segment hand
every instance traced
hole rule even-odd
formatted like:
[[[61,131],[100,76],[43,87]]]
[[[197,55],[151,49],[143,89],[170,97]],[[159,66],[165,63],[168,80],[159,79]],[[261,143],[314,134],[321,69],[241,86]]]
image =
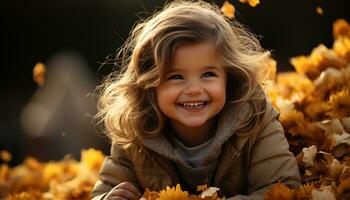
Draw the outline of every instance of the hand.
[[[122,182],[116,186],[110,191],[108,193],[105,198],[107,200],[137,200],[141,197],[141,193],[139,191],[134,185],[129,182]]]

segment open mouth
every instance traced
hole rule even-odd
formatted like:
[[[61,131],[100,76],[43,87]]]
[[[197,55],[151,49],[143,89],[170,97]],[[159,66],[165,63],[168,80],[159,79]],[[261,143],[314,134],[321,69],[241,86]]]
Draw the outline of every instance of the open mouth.
[[[204,107],[209,103],[206,101],[199,101],[197,102],[186,102],[178,103],[178,105],[187,109],[199,109]]]

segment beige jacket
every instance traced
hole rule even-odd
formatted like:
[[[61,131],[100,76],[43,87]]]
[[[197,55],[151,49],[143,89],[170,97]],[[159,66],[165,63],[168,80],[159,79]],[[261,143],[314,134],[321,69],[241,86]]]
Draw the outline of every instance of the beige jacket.
[[[212,186],[219,187],[222,194],[232,200],[254,200],[263,199],[263,193],[276,182],[281,182],[295,188],[300,185],[300,176],[295,158],[289,150],[289,146],[285,137],[282,126],[277,120],[278,113],[268,103],[261,130],[256,133],[250,133],[245,136],[238,136],[235,132],[237,125],[249,107],[248,104],[239,108],[235,108],[228,106],[224,109],[220,116],[217,130],[213,143],[205,160],[211,161],[213,157],[218,158],[218,162]],[[174,162],[186,164],[165,137],[163,133],[154,138],[143,141],[142,144],[136,142],[125,149],[121,148],[119,145],[113,144],[111,148],[111,155],[107,157],[100,171],[100,178],[95,185],[91,195],[93,200],[102,199],[113,187],[121,182],[127,181],[132,183],[139,188],[142,193],[145,188],[152,190],[159,191],[163,189],[167,186],[172,186],[182,182],[176,171]]]

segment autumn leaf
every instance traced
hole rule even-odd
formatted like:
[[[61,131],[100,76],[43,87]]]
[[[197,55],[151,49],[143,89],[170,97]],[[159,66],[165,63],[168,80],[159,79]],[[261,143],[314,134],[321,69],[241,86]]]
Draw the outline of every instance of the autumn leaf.
[[[297,189],[295,191],[295,196],[296,200],[304,200],[311,199],[311,194],[313,189],[315,189],[315,186],[312,184],[309,183],[305,184],[301,186]]]
[[[146,188],[144,193],[140,200],[157,200],[155,199],[159,198],[159,193],[155,191],[152,191],[147,188]]]
[[[260,3],[260,0],[238,0],[242,3],[248,3],[250,6],[255,7]]]
[[[185,191],[182,191],[180,185],[178,184],[177,183],[176,187],[171,187],[171,189],[168,185],[165,190],[160,191],[159,196],[160,197],[156,199],[158,200],[184,200],[188,199],[189,193]]]
[[[209,197],[213,196],[216,192],[220,190],[219,188],[215,187],[210,187],[208,188],[202,192],[203,193],[199,196],[202,198]]]
[[[319,6],[317,6],[316,10],[317,14],[322,15],[324,15],[323,9]]]
[[[305,75],[311,79],[313,80],[317,78],[320,74],[324,70],[331,66],[338,69],[345,67],[347,63],[344,59],[337,56],[335,52],[331,49],[327,48],[325,45],[321,44],[314,48],[309,56],[299,56],[291,58],[290,61],[293,66],[297,72],[298,73]]]
[[[310,199],[315,200],[336,200],[336,198],[334,192],[332,190],[331,186],[323,186],[319,188],[318,189],[312,190],[312,198]]]
[[[317,149],[315,145],[313,145],[308,148],[303,148],[303,156],[302,160],[304,164],[305,167],[313,166],[314,165],[314,161],[317,151]]]
[[[39,63],[36,64],[33,69],[33,79],[39,86],[43,86],[45,82],[45,80],[46,68],[44,64],[39,62]]]
[[[104,156],[102,152],[103,151],[92,149],[94,148],[89,148],[91,149],[83,150],[81,152],[81,163],[82,163],[89,167],[89,169],[97,171],[99,170],[104,160]]]
[[[345,37],[350,38],[350,26],[348,22],[344,19],[337,19],[333,24],[333,37],[336,39],[340,37]]]
[[[0,153],[0,159],[6,162],[10,162],[12,160],[12,156],[11,153],[5,150],[1,150]]]
[[[221,12],[222,11],[224,15],[231,19],[235,17],[235,8],[232,4],[227,1],[226,0],[221,8]]]
[[[348,178],[348,179],[341,181],[338,187],[337,188],[337,199],[345,200],[346,199],[350,199],[350,178]]]
[[[333,44],[333,49],[336,55],[337,55],[341,58],[346,59],[344,60],[350,61],[350,37],[340,37],[336,39],[336,40]]]
[[[348,89],[344,89],[331,95],[328,102],[331,109],[327,114],[332,117],[335,118],[343,118],[348,116],[350,112],[350,96],[349,91]]]
[[[284,185],[285,184],[280,183],[276,183],[271,189],[264,193],[264,199],[267,200],[293,200],[294,198],[294,190],[291,189]]]

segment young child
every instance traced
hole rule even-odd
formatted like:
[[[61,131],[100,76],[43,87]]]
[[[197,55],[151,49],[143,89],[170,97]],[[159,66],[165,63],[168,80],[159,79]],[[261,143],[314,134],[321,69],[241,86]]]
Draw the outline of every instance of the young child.
[[[277,120],[278,114],[268,102],[262,88],[263,77],[261,73],[267,65],[270,54],[261,48],[256,38],[235,21],[230,22],[220,14],[219,8],[204,2],[193,2],[175,1],[166,6],[163,10],[135,27],[129,39],[119,55],[122,55],[121,69],[110,76],[102,87],[97,117],[103,121],[107,132],[112,140],[111,156],[107,157],[100,172],[100,177],[92,192],[92,199],[139,199],[146,188],[157,191],[180,183],[182,189],[194,194],[198,185],[204,185],[219,187],[222,195],[231,199],[263,199],[263,193],[277,182],[281,182],[292,187],[297,187],[300,183],[300,176],[295,158],[291,153],[281,125]]]

